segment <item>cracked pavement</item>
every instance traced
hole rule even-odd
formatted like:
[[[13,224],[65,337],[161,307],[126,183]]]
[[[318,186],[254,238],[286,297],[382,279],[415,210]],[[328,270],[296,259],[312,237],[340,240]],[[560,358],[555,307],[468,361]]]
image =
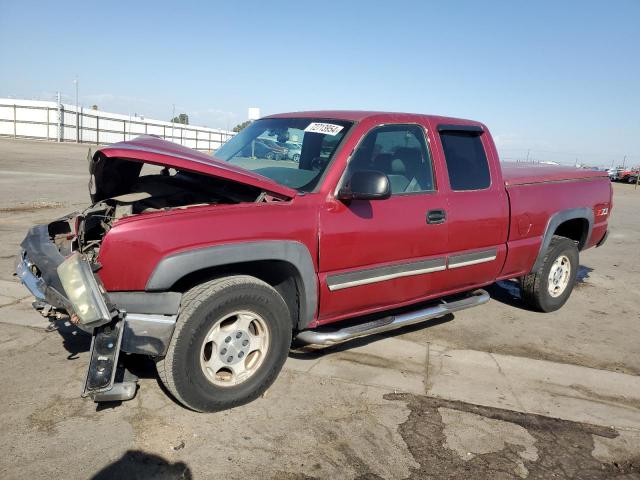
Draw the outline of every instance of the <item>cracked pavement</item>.
[[[640,296],[640,225],[637,221],[640,193],[627,185],[615,185],[611,238],[604,247],[581,254],[580,282],[566,307],[552,314],[536,314],[520,307],[517,288],[508,282],[490,287],[493,299],[489,304],[418,326],[322,350],[293,350],[280,377],[263,398],[234,410],[206,415],[189,412],[174,402],[158,382],[152,362],[143,358],[126,359],[141,381],[136,399],[117,405],[100,406],[79,397],[88,359],[89,337],[67,325],[47,332],[48,323],[32,310],[26,290],[12,279],[14,256],[28,227],[81,208],[87,203],[86,146],[0,139],[0,362],[0,394],[5,407],[0,412],[0,478],[184,478],[361,479],[488,478],[640,479],[640,326],[637,300]]]

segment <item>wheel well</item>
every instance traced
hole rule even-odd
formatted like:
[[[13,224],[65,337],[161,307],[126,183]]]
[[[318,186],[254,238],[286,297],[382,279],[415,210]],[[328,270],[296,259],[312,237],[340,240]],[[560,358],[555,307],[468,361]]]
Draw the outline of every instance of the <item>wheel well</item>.
[[[261,260],[206,268],[189,273],[180,279],[171,287],[171,291],[185,292],[197,285],[207,281],[225,276],[243,274],[255,277],[272,286],[283,298],[291,314],[292,327],[297,328],[300,318],[300,302],[302,283],[298,270],[291,264],[285,261],[277,260]]]
[[[565,237],[575,241],[578,245],[578,249],[582,250],[586,244],[589,230],[589,221],[585,218],[573,218],[562,223],[555,229],[554,235]]]

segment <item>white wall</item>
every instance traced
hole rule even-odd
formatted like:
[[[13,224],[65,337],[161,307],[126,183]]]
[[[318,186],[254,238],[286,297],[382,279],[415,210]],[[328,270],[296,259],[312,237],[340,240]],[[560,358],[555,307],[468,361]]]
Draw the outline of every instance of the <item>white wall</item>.
[[[174,124],[170,122],[82,108],[77,112],[75,106],[53,102],[0,98],[0,136],[19,138],[32,138],[56,141],[108,144],[132,139],[141,134],[152,134],[185,146],[201,150],[215,150],[230,137],[234,135],[234,132],[197,126]]]

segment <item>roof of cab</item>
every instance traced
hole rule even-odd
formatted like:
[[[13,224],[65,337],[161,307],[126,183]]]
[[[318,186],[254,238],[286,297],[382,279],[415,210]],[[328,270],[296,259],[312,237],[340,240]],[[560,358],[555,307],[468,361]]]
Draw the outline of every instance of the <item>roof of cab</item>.
[[[465,125],[476,125],[484,127],[483,123],[472,120],[441,116],[410,113],[373,111],[347,110],[322,110],[320,111],[308,111],[281,113],[268,116],[263,118],[315,118],[343,120],[357,122],[373,118],[378,121],[397,121],[400,117],[404,121],[411,119],[428,119],[437,124],[444,124],[449,123]]]

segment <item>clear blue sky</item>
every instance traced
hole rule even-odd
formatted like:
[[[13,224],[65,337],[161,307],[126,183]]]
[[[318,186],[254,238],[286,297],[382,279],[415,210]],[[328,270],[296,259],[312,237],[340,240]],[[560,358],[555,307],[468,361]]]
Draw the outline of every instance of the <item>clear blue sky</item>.
[[[309,109],[372,109],[442,114],[481,120],[490,125],[503,157],[522,158],[530,148],[532,158],[610,165],[628,155],[627,163],[640,164],[640,0],[584,1],[391,1],[377,2],[335,1],[153,2],[0,0],[0,95],[51,100],[59,89],[67,102],[74,103],[73,79],[79,75],[80,103],[119,113],[139,113],[152,118],[170,119],[173,107],[190,115],[191,123],[225,128],[246,119],[247,106],[260,106],[262,114]]]

